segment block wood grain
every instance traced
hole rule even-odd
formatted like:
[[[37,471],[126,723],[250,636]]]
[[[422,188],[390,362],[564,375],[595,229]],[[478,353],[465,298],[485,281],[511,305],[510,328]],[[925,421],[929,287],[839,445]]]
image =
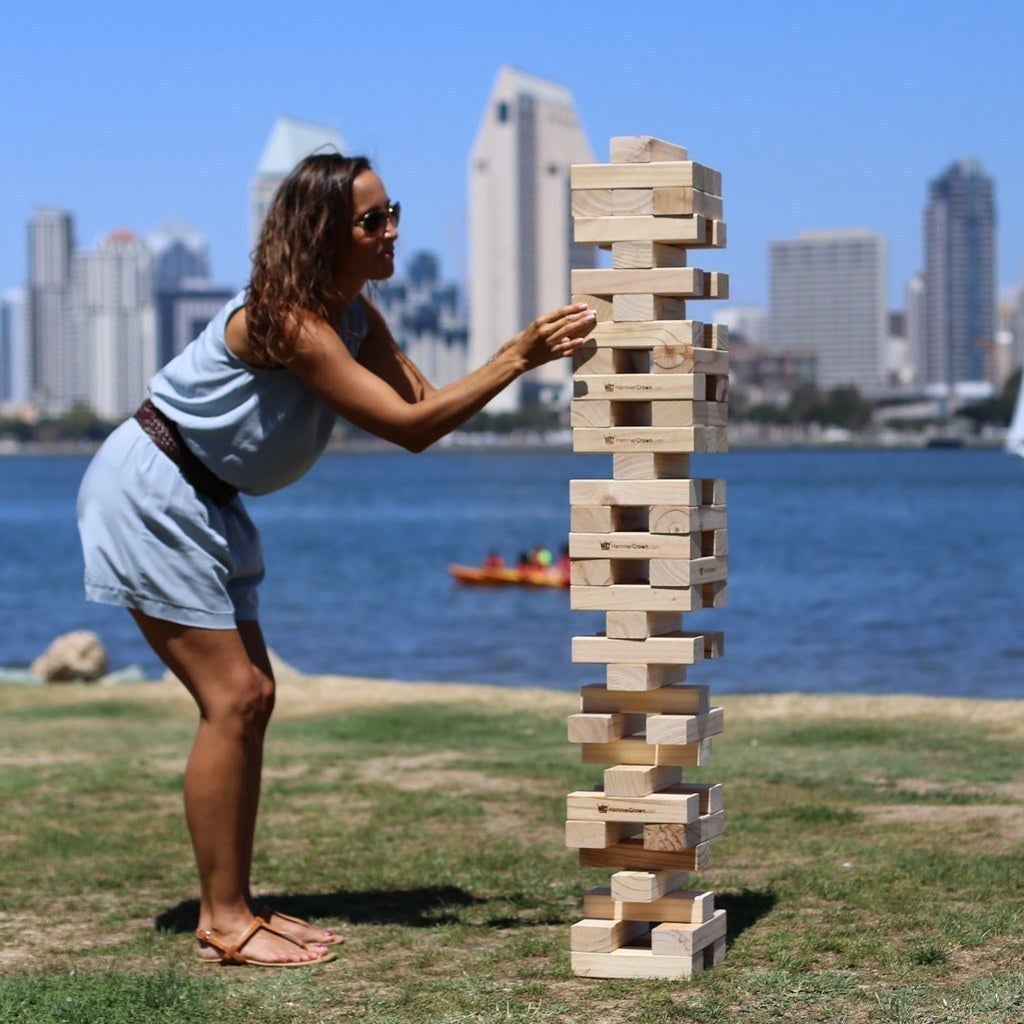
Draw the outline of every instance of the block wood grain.
[[[601,533],[569,533],[569,554],[572,559],[603,558],[692,559],[689,534],[671,533],[618,532],[609,534]]]
[[[658,588],[643,584],[611,584],[605,585],[571,585],[570,590],[570,608],[574,610],[605,611],[623,610],[640,611],[690,612],[700,610],[706,606],[704,593],[700,587],[680,587]]]
[[[716,478],[642,479],[616,479],[587,479],[571,480],[569,484],[569,500],[572,505],[648,506],[661,505],[680,507],[720,506],[725,504],[724,481]]]
[[[683,823],[694,821],[700,816],[700,794],[680,788],[694,784],[683,783],[678,786],[643,797],[625,798],[613,798],[600,791],[576,791],[568,794],[566,818],[571,820],[625,822],[645,824],[658,822]]]
[[[712,758],[712,748],[710,739],[684,745],[652,745],[643,737],[627,737],[605,743],[581,744],[581,762],[592,764],[613,764],[619,767],[631,766],[636,767],[654,766],[663,767],[697,767],[710,765]]]
[[[574,403],[586,404],[596,401],[623,401],[704,400],[705,392],[703,374],[682,372],[678,374],[598,374],[574,378]]]
[[[676,714],[654,713],[647,715],[644,726],[646,742],[653,744],[689,744],[722,733],[724,729],[724,710],[720,707],[713,707],[705,714]],[[634,734],[634,730],[609,739]]]
[[[585,293],[598,296],[637,295],[652,295],[694,297],[703,296],[707,276],[700,269],[686,267],[642,270],[608,269],[577,269],[571,271],[571,284],[573,293]]]
[[[685,824],[649,824],[644,826],[641,841],[644,849],[653,852],[678,853],[708,842],[725,832],[725,815],[723,810],[700,815],[696,822]],[[628,837],[624,837],[617,842],[624,843]],[[605,844],[605,848],[616,844]]]
[[[671,187],[689,187],[716,196],[721,196],[721,173],[696,162],[687,160],[640,163],[582,164],[572,165],[570,169],[570,190],[583,189]]]
[[[641,639],[678,632],[682,629],[682,613],[652,611],[647,609],[635,611],[617,610],[607,611],[605,618],[605,635],[610,638],[629,639]]]
[[[727,521],[727,512],[724,505],[702,505],[698,506],[652,503],[647,509],[647,532],[654,534],[690,534],[725,529]]]
[[[610,952],[582,952],[570,951],[570,968],[577,977],[609,979],[691,980],[702,972],[705,965],[703,952],[689,956],[655,956],[649,948],[638,948],[633,945],[624,945]]]
[[[573,450],[582,453],[647,451],[653,453],[705,453],[724,452],[728,450],[727,427],[643,427],[575,428],[572,433]]]
[[[609,712],[581,712],[568,717],[568,742],[573,743],[600,743],[609,742],[642,731],[645,725],[645,716],[613,711]]]
[[[682,586],[689,587],[711,582],[724,580],[727,576],[728,558],[713,556],[687,559],[679,558],[652,558],[649,564],[649,581],[653,586],[664,587]]]
[[[689,880],[689,873],[683,869],[655,869],[621,870],[614,872],[610,880],[610,894],[613,900],[624,902],[642,902],[649,903],[687,884]]]
[[[592,244],[604,247],[620,242],[643,241],[680,245],[692,248],[715,248],[724,247],[725,221],[711,220],[699,215],[679,216],[639,216],[625,217],[612,216],[576,218],[574,222],[574,241],[578,244]]]
[[[626,323],[598,322],[587,339],[587,343],[592,343],[599,347],[628,348],[652,348],[658,345],[681,345],[704,350],[705,330],[706,325],[701,321],[684,319]]]
[[[571,505],[570,510],[570,531],[582,533],[607,533],[620,531],[648,532],[651,513],[650,507],[595,505]]]
[[[681,632],[676,635],[649,638],[644,640],[625,640],[608,638],[601,635],[572,637],[572,660],[576,663],[626,663],[695,665],[705,660],[706,636],[702,633]]]
[[[651,926],[648,922],[617,920],[585,919],[573,924],[570,929],[570,951],[578,953],[603,953],[610,952],[634,941],[649,937]]]
[[[565,847],[572,849],[601,849],[614,845],[642,832],[643,826],[637,823],[598,821],[582,821],[569,819],[565,824]]]
[[[606,686],[594,683],[580,687],[580,704],[582,713],[610,713],[656,715],[685,715],[704,716],[710,711],[710,688],[706,685],[666,684],[655,690],[636,692],[625,692],[611,690]]]
[[[654,161],[685,161],[688,157],[687,148],[647,135],[611,136],[609,145],[610,163],[648,163]]]
[[[612,320],[616,322],[648,322],[654,319],[673,319],[677,320],[686,318],[686,300],[683,296],[637,293],[625,293],[612,295]]]
[[[649,215],[659,216],[672,215],[700,215],[712,220],[721,220],[724,214],[722,198],[688,186],[669,187],[580,189],[571,191],[571,208],[573,217],[622,216]]]
[[[655,850],[645,847],[642,838],[630,837],[616,844],[600,849],[579,849],[579,863],[582,868],[628,869],[639,871],[669,871],[694,872],[707,870],[710,866],[710,842],[699,843],[687,848],[669,851]],[[612,895],[614,899],[642,901],[638,896],[618,895],[613,880]],[[678,886],[671,886],[649,898],[653,899]],[[681,828],[687,826],[671,826]]]
[[[651,951],[656,956],[686,956],[696,954],[726,935],[726,911],[717,909],[710,921],[699,923],[665,922],[657,925],[651,932]]]
[[[615,480],[650,480],[685,479],[690,477],[691,455],[683,452],[652,453],[642,452],[613,452],[613,476]]]
[[[610,247],[612,258],[612,269],[649,269],[665,267],[686,267],[688,262],[686,249],[674,244],[669,244],[640,240],[625,240],[613,242]]]
[[[616,692],[638,692],[662,687],[671,684],[684,682],[686,677],[686,667],[678,664],[660,665],[624,663],[626,664],[607,664],[605,668],[607,689]]]
[[[623,798],[646,797],[683,781],[680,766],[658,763],[625,763],[614,765],[603,772],[603,791],[608,798]],[[591,747],[595,745],[584,744],[584,747]],[[610,746],[613,744],[598,744],[602,746]],[[611,741],[618,744],[623,741]]]
[[[617,901],[612,898],[610,887],[594,887],[584,894],[583,911],[585,917],[614,920],[638,920],[659,923],[666,922],[703,923],[712,919],[715,913],[713,892],[680,890],[671,892],[652,902],[640,903]]]

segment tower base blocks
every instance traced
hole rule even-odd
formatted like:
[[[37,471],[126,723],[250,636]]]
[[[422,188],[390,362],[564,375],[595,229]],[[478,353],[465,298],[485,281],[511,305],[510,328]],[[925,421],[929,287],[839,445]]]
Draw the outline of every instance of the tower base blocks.
[[[726,451],[728,360],[726,328],[686,317],[690,300],[729,297],[726,275],[689,266],[689,251],[725,246],[720,173],[688,160],[685,148],[642,136],[611,139],[611,163],[571,168],[575,241],[611,250],[612,268],[572,271],[573,299],[597,309],[599,323],[575,358],[571,419],[574,451],[612,453],[614,479],[571,481],[570,602],[574,609],[605,612],[604,633],[572,638],[573,662],[604,664],[606,682],[582,687],[580,712],[568,720],[569,741],[580,744],[584,763],[605,765],[600,785],[567,797],[566,846],[577,850],[581,867],[609,869],[611,884],[585,893],[582,919],[571,927],[571,966],[576,975],[604,978],[690,978],[725,958],[726,914],[715,909],[713,893],[694,887],[690,876],[709,867],[710,842],[725,830],[722,786],[685,781],[686,768],[710,763],[712,738],[723,730],[723,710],[711,704],[708,686],[686,685],[686,667],[723,654],[722,633],[685,631],[684,613],[724,606],[728,547],[724,481],[691,476],[692,454]]]

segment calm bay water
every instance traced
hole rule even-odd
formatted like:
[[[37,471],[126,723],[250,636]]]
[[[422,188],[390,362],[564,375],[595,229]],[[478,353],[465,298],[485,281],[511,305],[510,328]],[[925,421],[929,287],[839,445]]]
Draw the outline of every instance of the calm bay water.
[[[695,459],[695,473],[728,479],[730,574],[728,608],[688,616],[686,628],[725,630],[727,657],[690,670],[690,681],[708,683],[718,692],[760,691],[853,692],[1024,698],[1024,462],[994,451],[930,450],[922,451],[748,451]],[[611,477],[611,458],[564,453],[442,452],[415,456],[387,453],[330,455],[289,490],[247,502],[263,534],[268,576],[263,589],[262,620],[271,647],[301,671],[568,689],[602,677],[602,667],[570,664],[570,636],[600,631],[602,615],[569,611],[566,591],[462,588],[445,572],[448,562],[477,563],[492,546],[509,558],[539,543],[559,548],[568,530],[568,479]],[[125,612],[87,604],[81,596],[81,562],[74,520],[75,493],[87,459],[74,457],[0,458],[0,665],[25,665],[59,633],[82,627],[99,632],[117,669],[135,663],[154,676],[160,671]]]

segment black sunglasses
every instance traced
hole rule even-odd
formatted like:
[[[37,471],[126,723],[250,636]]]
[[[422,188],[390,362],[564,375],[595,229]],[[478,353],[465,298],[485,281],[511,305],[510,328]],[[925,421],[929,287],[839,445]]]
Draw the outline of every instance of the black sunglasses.
[[[354,220],[353,226],[360,227],[369,234],[376,234],[384,228],[390,220],[397,227],[400,218],[401,206],[399,202],[389,203],[385,208],[368,211]]]

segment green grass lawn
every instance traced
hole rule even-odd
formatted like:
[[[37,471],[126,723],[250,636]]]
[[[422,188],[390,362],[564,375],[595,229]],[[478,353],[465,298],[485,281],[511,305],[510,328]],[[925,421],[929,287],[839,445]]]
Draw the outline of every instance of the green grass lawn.
[[[1013,1024],[1024,1018],[1024,704],[891,698],[725,697],[726,732],[715,740],[714,764],[687,775],[725,783],[727,832],[713,843],[712,867],[691,883],[714,891],[729,920],[728,959],[691,982],[586,980],[569,971],[568,929],[580,916],[583,890],[609,882],[607,871],[583,871],[563,845],[564,795],[601,778],[565,740],[565,719],[576,703],[566,694],[296,679],[285,682],[269,744],[255,874],[259,885],[282,909],[341,927],[347,937],[336,962],[308,970],[277,971],[203,967],[193,956],[196,885],[180,802],[181,775],[195,714],[175,684],[131,687],[0,687],[0,1021],[4,1024],[219,1022],[427,1024],[478,1022],[881,1022]]]

